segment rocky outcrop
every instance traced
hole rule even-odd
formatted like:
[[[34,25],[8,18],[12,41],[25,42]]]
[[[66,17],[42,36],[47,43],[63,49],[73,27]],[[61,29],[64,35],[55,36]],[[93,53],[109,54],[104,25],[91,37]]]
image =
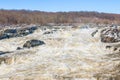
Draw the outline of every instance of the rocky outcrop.
[[[32,40],[26,41],[26,42],[23,46],[23,48],[28,48],[37,46],[45,44],[44,42],[39,40],[34,39]]]
[[[109,43],[113,43],[118,42],[120,41],[120,29],[117,27],[108,27],[110,28],[103,29],[101,32],[100,38],[101,36],[101,42]]]
[[[0,33],[0,40],[3,39],[11,38],[15,37],[19,37],[26,36],[33,33],[37,28],[38,27],[28,27],[28,28],[14,29],[7,29],[1,32]]]

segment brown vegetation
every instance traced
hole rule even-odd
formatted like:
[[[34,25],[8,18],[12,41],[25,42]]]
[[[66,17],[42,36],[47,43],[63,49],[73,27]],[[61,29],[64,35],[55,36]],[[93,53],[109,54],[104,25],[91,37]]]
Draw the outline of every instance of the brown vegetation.
[[[29,24],[40,24],[42,25],[50,23],[58,24],[59,22],[59,24],[62,23],[89,23],[93,22],[98,24],[100,23],[109,24],[107,23],[112,23],[119,24],[120,22],[120,14],[112,14],[106,13],[90,12],[81,12],[83,11],[79,12],[46,12],[38,11],[22,10],[0,10],[0,24],[24,24],[22,23]]]

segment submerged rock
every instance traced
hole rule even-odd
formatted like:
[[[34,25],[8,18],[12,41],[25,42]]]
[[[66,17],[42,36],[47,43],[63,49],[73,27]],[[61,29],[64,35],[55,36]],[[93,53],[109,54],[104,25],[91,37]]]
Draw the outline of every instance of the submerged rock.
[[[33,39],[34,40],[26,41],[26,42],[23,46],[23,48],[28,48],[37,46],[45,44],[44,42],[39,40]]]

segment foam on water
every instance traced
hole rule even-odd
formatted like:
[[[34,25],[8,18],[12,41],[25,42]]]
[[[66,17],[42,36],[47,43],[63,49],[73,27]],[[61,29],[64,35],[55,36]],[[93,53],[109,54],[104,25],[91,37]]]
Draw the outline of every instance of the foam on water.
[[[82,29],[59,31],[53,34],[49,34],[45,35],[42,34],[43,32],[39,30],[32,34],[22,38],[23,37],[14,38],[0,41],[1,47],[0,45],[0,50],[7,51],[14,51],[14,55],[11,57],[14,57],[14,62],[11,64],[4,64],[4,63],[0,65],[0,80],[22,80],[26,79],[37,80],[68,80],[66,79],[75,80],[97,80],[94,76],[94,74],[101,72],[104,72],[104,70],[101,70],[105,67],[104,66],[108,67],[108,65],[113,66],[114,64],[118,64],[119,61],[114,62],[112,61],[108,62],[112,64],[108,64],[105,59],[101,58],[106,54],[109,54],[104,49],[105,45],[101,43],[98,36],[94,37],[91,36],[91,33],[96,29],[94,28],[90,28],[88,29]],[[33,48],[21,50],[22,51],[17,51],[15,47],[22,46],[26,40],[29,40],[34,38],[35,39],[39,39],[45,41],[46,45],[41,46]]]

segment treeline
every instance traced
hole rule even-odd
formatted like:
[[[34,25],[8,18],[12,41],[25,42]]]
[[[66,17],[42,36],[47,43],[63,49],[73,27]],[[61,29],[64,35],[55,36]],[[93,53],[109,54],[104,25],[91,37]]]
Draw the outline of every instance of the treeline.
[[[109,24],[114,23],[119,24],[120,22],[120,14],[111,14],[107,13],[91,12],[82,12],[84,11],[78,12],[46,12],[38,11],[22,10],[2,10],[1,8],[0,13],[0,24],[25,24],[23,23],[28,24],[39,24],[44,25],[52,23],[57,24],[70,23],[68,24],[72,23],[70,24],[75,23],[94,23],[101,24],[99,23]]]

